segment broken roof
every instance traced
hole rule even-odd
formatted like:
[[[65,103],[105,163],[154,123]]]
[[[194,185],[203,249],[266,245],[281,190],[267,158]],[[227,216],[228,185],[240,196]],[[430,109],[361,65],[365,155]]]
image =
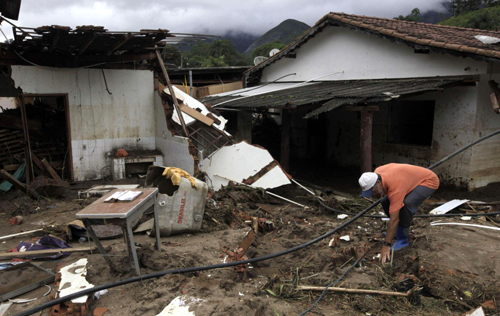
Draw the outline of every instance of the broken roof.
[[[474,78],[457,77],[439,78],[388,79],[384,80],[365,80],[320,82],[296,83],[273,83],[206,97],[199,100],[215,107],[256,109],[261,108],[273,108],[294,107],[321,102],[322,106],[307,115],[306,118],[331,110],[341,105],[364,103],[371,103],[391,100],[400,96],[422,92],[439,90],[446,86]]]
[[[285,56],[293,56],[297,49],[328,26],[339,26],[361,31],[380,37],[404,43],[417,49],[425,49],[443,53],[448,53],[457,56],[469,57],[480,60],[500,62],[500,46],[483,43],[474,36],[480,35],[500,38],[500,31],[492,31],[424,23],[383,18],[371,17],[331,12],[320,19],[317,23],[288,46],[278,53],[245,72],[250,76]]]
[[[183,34],[174,34],[165,29],[151,30],[141,30],[137,32],[115,32],[109,31],[102,26],[85,25],[73,28],[66,26],[51,25],[34,28],[14,26],[14,41],[9,45],[3,47],[4,53],[1,59],[12,64],[21,64],[26,63],[57,67],[79,67],[93,65],[100,63],[135,61],[142,60],[150,60],[156,58],[154,50],[157,46],[162,47],[168,42],[188,41],[209,36],[207,35]]]

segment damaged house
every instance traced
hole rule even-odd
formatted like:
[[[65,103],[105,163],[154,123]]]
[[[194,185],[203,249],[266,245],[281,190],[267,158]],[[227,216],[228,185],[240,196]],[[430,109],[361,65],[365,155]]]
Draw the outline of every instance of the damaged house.
[[[339,13],[329,13],[289,46],[246,72],[246,89],[206,97],[201,100],[221,111],[238,111],[238,130],[247,129],[248,136],[251,118],[270,115],[277,124],[276,133],[267,132],[267,147],[287,170],[293,172],[295,167],[313,161],[317,165],[360,168],[361,172],[371,171],[377,166],[391,162],[407,163],[428,166],[467,144],[500,128],[498,101],[500,77],[500,45],[500,32],[461,28]],[[443,182],[472,189],[500,181],[500,141],[494,137],[466,151],[436,169]]]
[[[45,26],[37,28],[14,27],[14,42],[3,46],[0,53],[2,69],[0,98],[3,110],[0,114],[0,159],[7,171],[20,178],[19,170],[25,174],[27,187],[37,176],[46,174],[56,180],[84,181],[111,178],[116,181],[132,175],[145,174],[149,166],[174,166],[196,175],[202,165],[203,171],[219,179],[213,185],[225,185],[231,180],[268,187],[263,177],[271,170],[280,177],[278,181],[270,179],[271,187],[291,182],[267,151],[247,144],[236,145],[231,134],[225,131],[227,120],[216,111],[204,105],[172,84],[159,51],[169,41],[178,43],[180,37],[189,40],[190,34],[173,34],[166,30],[143,30],[139,32],[109,32],[102,27],[82,26],[73,28],[58,26]],[[232,172],[218,168],[210,170],[211,160],[205,160],[224,146],[235,144],[234,150],[229,150],[229,157],[245,151],[245,155],[262,154],[261,159],[236,178],[227,178]],[[3,178],[14,182],[7,173],[2,173]],[[235,170],[242,170],[235,158]],[[227,160],[228,153],[216,159]]]

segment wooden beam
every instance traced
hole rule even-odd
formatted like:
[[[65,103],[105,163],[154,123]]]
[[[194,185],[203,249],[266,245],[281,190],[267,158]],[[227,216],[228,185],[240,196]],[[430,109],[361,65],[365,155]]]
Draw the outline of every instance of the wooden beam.
[[[25,152],[26,170],[25,174],[26,180],[26,186],[29,187],[30,181],[34,179],[33,169],[33,165],[31,155],[31,150],[29,132],[28,124],[27,119],[26,108],[23,97],[18,97],[18,103],[21,109],[21,115],[23,127],[23,131],[25,144],[24,143],[25,147],[24,154]]]
[[[290,110],[286,109],[282,109],[282,115],[281,136],[281,140],[280,163],[285,171],[289,172],[290,152],[290,146],[291,124],[291,117]]]
[[[23,130],[23,127],[22,118],[12,115],[8,115],[2,114],[4,115],[0,115],[0,128]],[[37,120],[28,119],[28,130],[31,131],[37,131],[41,129],[42,123]]]
[[[373,119],[373,111],[361,111],[361,117],[360,140],[360,146],[361,158],[360,156],[361,173],[368,172],[372,172],[372,141]]]
[[[70,248],[58,249],[52,249],[40,250],[20,252],[0,253],[0,260],[10,260],[16,258],[25,258],[42,257],[46,257],[54,255],[60,253],[68,253],[85,252],[89,252],[97,250],[97,247],[93,246],[93,247]]]
[[[360,294],[374,294],[394,296],[404,297],[408,297],[412,291],[413,289],[407,292],[399,292],[381,291],[377,290],[357,289],[353,289],[334,287],[328,287],[327,290],[329,291],[349,293]],[[307,290],[324,291],[326,287],[312,286],[297,286],[298,291],[299,290]]]
[[[379,106],[343,106],[342,108],[347,111],[379,111]]]
[[[45,171],[45,167],[42,163],[34,153],[32,153],[32,159],[34,163],[42,172]]]
[[[50,33],[53,33],[53,37],[51,45],[49,49],[49,53],[52,53],[57,45],[58,42],[60,38],[61,34],[61,30],[54,30],[54,31]]]
[[[189,137],[189,133],[188,131],[185,123],[176,97],[170,80],[164,63],[158,50],[155,52],[158,61],[160,65],[164,76],[171,96],[173,100],[174,107],[177,114],[181,123],[184,133],[186,137]]]
[[[1,169],[0,172],[0,178],[1,178],[7,181],[12,184],[12,185],[26,194],[30,197],[36,199],[38,198],[38,193],[28,188],[26,185],[22,183],[5,170]]]
[[[211,126],[214,122],[214,120],[210,118],[182,103],[180,105],[180,110],[195,119],[199,121],[200,121],[208,126]]]
[[[45,168],[46,171],[50,174],[53,179],[57,180],[62,181],[62,180],[57,173],[52,167],[46,159],[42,159],[41,162]]]
[[[82,55],[88,48],[93,42],[97,37],[97,34],[95,33],[91,33],[90,37],[89,35],[88,37],[82,45],[79,51],[78,55]]]
[[[127,33],[129,34],[124,35],[123,39],[115,43],[106,53],[108,56],[112,54],[112,53],[123,45],[131,39],[134,37],[130,34],[132,33]]]

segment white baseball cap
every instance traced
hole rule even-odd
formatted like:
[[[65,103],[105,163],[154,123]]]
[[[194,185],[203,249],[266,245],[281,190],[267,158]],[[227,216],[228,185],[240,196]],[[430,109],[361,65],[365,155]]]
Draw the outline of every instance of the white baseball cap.
[[[362,191],[361,197],[371,197],[373,191],[373,187],[374,187],[378,179],[378,175],[376,173],[372,172],[366,172],[361,175],[361,176],[358,181]]]

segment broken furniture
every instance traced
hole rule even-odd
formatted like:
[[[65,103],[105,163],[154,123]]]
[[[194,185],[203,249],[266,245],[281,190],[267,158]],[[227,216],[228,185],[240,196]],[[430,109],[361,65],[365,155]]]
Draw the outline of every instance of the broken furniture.
[[[52,283],[54,280],[55,274],[52,272],[28,261],[0,271],[0,281],[2,285],[0,288],[0,302],[2,302],[38,288],[44,285]]]
[[[112,269],[115,269],[114,265],[104,249],[99,239],[96,235],[91,225],[111,223],[122,227],[127,245],[128,243],[129,256],[132,255],[135,268],[138,275],[140,275],[139,265],[133,237],[132,227],[134,222],[137,222],[147,209],[153,206],[156,230],[156,240],[159,252],[161,249],[160,235],[158,222],[158,213],[157,198],[158,188],[142,188],[144,189],[122,190],[115,190],[100,198],[76,214],[76,218],[82,220],[90,236],[94,241],[99,250],[104,256],[105,259]],[[141,194],[131,201],[115,202],[105,202],[105,200],[117,193],[122,193],[127,191],[132,192],[140,192]]]
[[[150,166],[146,178],[146,186],[152,186],[157,187],[159,191],[158,198],[158,223],[157,228],[160,234],[165,237],[173,234],[195,232],[201,229],[205,208],[206,199],[208,192],[208,184],[192,177],[199,189],[194,188],[188,179],[181,177],[179,185],[174,185],[171,179],[161,176],[166,167]]]

